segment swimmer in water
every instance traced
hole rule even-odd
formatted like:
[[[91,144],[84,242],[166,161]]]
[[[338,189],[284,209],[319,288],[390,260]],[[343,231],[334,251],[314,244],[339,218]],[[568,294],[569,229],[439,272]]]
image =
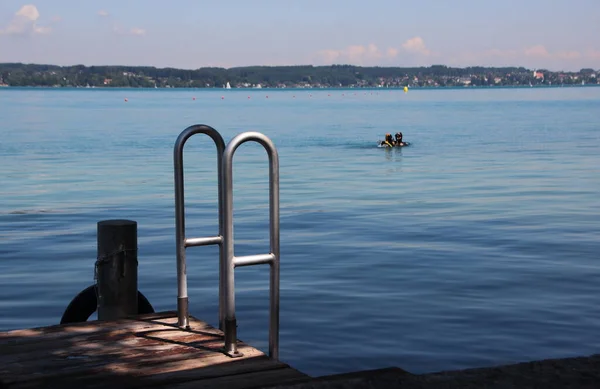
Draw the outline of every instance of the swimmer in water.
[[[392,137],[391,133],[387,133],[385,136],[385,140],[380,143],[381,146],[383,146],[387,144],[389,147],[393,147],[394,145],[394,141]]]
[[[394,145],[397,146],[403,146],[405,145],[402,140],[403,138],[402,132],[397,132],[395,135],[395,140]]]

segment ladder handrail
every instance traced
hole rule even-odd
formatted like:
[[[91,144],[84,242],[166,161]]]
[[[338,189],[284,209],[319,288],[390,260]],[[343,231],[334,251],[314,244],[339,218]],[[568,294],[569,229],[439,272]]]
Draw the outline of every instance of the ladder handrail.
[[[279,314],[280,254],[279,218],[279,166],[278,153],[272,141],[266,136],[257,132],[245,132],[234,137],[226,147],[223,157],[223,185],[224,199],[223,236],[224,260],[221,270],[223,277],[225,297],[224,301],[225,305],[224,330],[225,340],[225,352],[232,357],[240,356],[237,347],[237,333],[235,311],[234,269],[238,266],[245,266],[269,263],[270,267],[270,308],[269,331],[269,356],[277,361],[279,352]],[[247,141],[255,141],[259,143],[266,149],[269,160],[269,192],[270,236],[270,253],[238,257],[234,257],[233,228],[233,178],[232,165],[234,153],[239,146]]]
[[[280,264],[279,203],[279,164],[278,153],[272,141],[263,134],[256,132],[246,132],[235,136],[227,146],[218,132],[212,127],[200,124],[191,126],[182,131],[175,142],[174,151],[174,165],[176,244],[178,290],[177,308],[179,327],[189,329],[189,304],[187,286],[186,247],[219,244],[219,327],[224,333],[224,352],[231,357],[243,356],[237,349],[237,325],[235,315],[235,295],[234,272],[235,267],[270,264],[269,356],[278,361],[279,349]],[[233,225],[233,156],[238,146],[249,141],[256,141],[266,149],[269,160],[269,189],[270,253],[234,257]],[[217,236],[186,238],[185,231],[184,181],[183,160],[183,149],[186,142],[191,136],[200,133],[206,134],[212,138],[217,148],[219,223],[219,232]]]
[[[225,148],[225,143],[221,135],[213,128],[207,125],[197,124],[188,127],[181,132],[174,145],[174,170],[175,204],[176,244],[178,294],[177,304],[178,320],[178,327],[189,328],[189,304],[187,286],[186,247],[199,246],[215,244],[219,244],[219,262],[224,263],[223,240],[223,207],[222,166],[221,162]],[[184,181],[183,156],[183,149],[186,142],[191,136],[199,133],[203,133],[211,137],[217,148],[218,199],[219,213],[219,231],[217,236],[201,238],[186,238],[185,231]],[[222,331],[224,312],[223,274],[220,270],[219,279],[219,326]]]

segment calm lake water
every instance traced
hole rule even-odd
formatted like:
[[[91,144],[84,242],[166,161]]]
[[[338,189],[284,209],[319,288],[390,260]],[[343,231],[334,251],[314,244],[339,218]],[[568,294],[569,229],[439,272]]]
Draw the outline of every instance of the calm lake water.
[[[157,310],[175,310],[177,293],[174,238],[173,145],[178,134],[190,124],[205,123],[220,131],[226,142],[242,131],[257,130],[272,138],[279,151],[281,175],[281,359],[312,376],[395,366],[417,373],[500,364],[546,358],[584,355],[600,352],[600,152],[600,88],[573,88],[386,91],[382,90],[53,90],[4,88],[0,95],[0,330],[56,324],[73,296],[93,283],[97,221],[124,217],[138,221],[139,249],[139,287]],[[234,159],[234,204],[236,255],[268,252],[268,176],[266,153],[257,143],[241,145]],[[189,141],[185,153],[188,237],[217,234],[216,157],[210,138],[199,134]],[[237,269],[236,291],[239,338],[266,351],[268,327],[268,266]],[[216,246],[188,249],[190,309],[192,314],[217,326],[218,267]],[[386,132],[402,131],[409,147],[391,150],[375,147]]]

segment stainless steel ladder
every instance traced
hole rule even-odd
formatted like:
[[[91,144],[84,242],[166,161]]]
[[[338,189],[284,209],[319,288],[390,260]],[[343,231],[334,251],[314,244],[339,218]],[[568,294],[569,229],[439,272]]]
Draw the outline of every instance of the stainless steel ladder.
[[[270,264],[270,303],[269,326],[269,356],[277,361],[279,357],[279,313],[280,255],[279,214],[279,163],[277,150],[269,138],[259,132],[245,132],[235,136],[227,146],[219,133],[212,127],[205,125],[192,125],[181,132],[174,145],[174,166],[176,241],[178,296],[177,302],[178,326],[189,329],[189,303],[187,291],[186,248],[196,246],[219,245],[219,328],[224,332],[224,352],[231,357],[243,356],[237,349],[237,326],[235,314],[235,294],[234,271],[236,267],[264,264]],[[234,153],[239,146],[248,141],[258,142],[266,149],[269,160],[269,189],[270,253],[235,257],[234,252],[233,227],[233,177],[232,166]],[[219,227],[218,235],[206,237],[186,238],[185,229],[183,148],[188,138],[200,132],[211,137],[217,148]]]

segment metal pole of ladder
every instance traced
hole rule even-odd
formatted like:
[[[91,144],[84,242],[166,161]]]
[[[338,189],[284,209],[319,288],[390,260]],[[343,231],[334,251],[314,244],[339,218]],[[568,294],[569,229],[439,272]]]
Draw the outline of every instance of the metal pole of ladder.
[[[189,328],[189,306],[187,286],[186,249],[188,247],[218,244],[220,253],[220,269],[225,261],[223,249],[223,212],[222,159],[225,148],[225,144],[221,135],[212,127],[205,125],[192,125],[181,132],[175,143],[174,150],[174,174],[175,196],[176,243],[178,293],[177,305],[178,321],[178,326],[182,328]],[[194,238],[186,238],[185,231],[184,179],[183,164],[183,150],[185,142],[193,135],[200,133],[208,135],[216,143],[217,153],[218,185],[219,231],[217,236]],[[219,326],[223,331],[224,306],[224,274],[220,270],[219,275]]]
[[[272,141],[263,134],[256,132],[245,132],[234,137],[225,149],[223,157],[224,210],[224,218],[223,241],[225,261],[221,270],[224,275],[225,309],[224,335],[225,339],[225,352],[232,357],[242,356],[237,347],[237,333],[235,311],[235,296],[234,273],[235,267],[263,264],[270,264],[269,356],[277,361],[279,353],[279,308],[280,260],[279,209],[279,163],[277,151]],[[255,141],[259,143],[266,149],[269,160],[269,202],[270,236],[270,253],[237,257],[234,256],[233,226],[233,181],[232,163],[235,150],[243,143],[249,141]]]

